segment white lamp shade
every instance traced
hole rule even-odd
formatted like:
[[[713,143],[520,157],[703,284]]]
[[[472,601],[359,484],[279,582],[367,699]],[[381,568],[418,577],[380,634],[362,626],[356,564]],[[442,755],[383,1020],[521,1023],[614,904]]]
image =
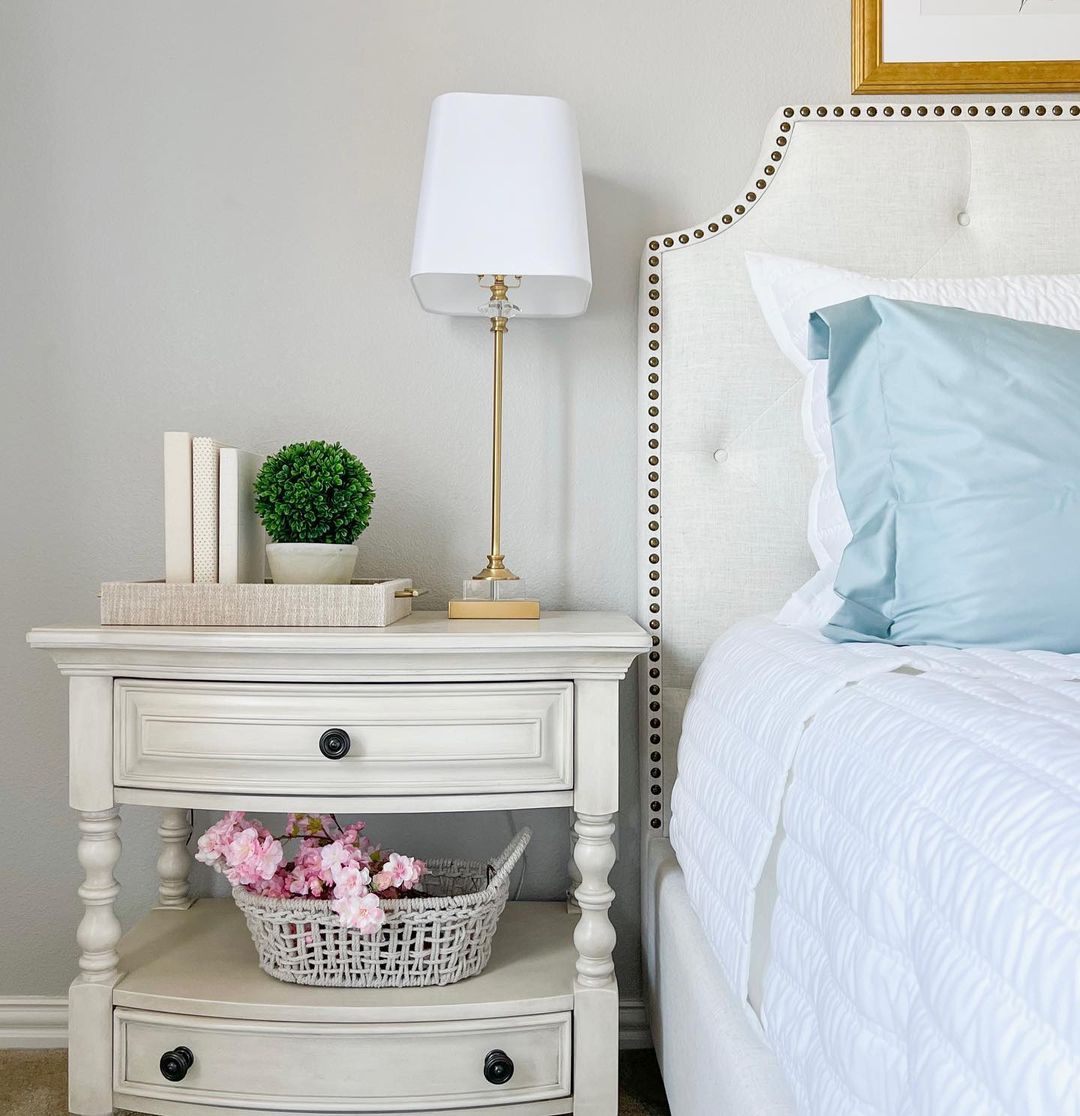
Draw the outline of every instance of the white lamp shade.
[[[438,96],[432,105],[410,276],[423,309],[437,313],[477,316],[488,294],[478,283],[477,275],[522,276],[522,287],[510,296],[524,317],[569,317],[585,312],[591,290],[591,271],[579,143],[573,110],[561,99],[536,96],[449,93]]]

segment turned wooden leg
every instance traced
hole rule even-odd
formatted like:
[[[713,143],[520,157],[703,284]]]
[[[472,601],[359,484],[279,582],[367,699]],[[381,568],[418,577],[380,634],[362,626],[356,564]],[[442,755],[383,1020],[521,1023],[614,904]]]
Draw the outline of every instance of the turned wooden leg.
[[[575,854],[576,847],[575,816],[571,813],[570,832],[571,849],[568,870],[569,883],[567,891],[567,901],[568,911],[579,911],[576,898],[576,892],[581,883],[581,875],[576,863]]]
[[[113,874],[121,853],[119,811],[115,808],[80,812],[78,858],[86,876],[78,892],[85,908],[77,933],[79,975],[69,990],[69,1111],[82,1116],[112,1116],[112,989],[119,977],[117,948],[122,932],[113,907],[120,888]]]
[[[85,909],[77,933],[77,941],[80,948],[79,965],[82,980],[87,983],[108,983],[116,978],[119,957],[116,950],[121,934],[121,927],[114,910],[114,904],[120,888],[113,874],[121,853],[119,810],[115,807],[102,811],[81,812],[79,822],[80,838],[77,857],[84,870],[85,879],[78,892]]]
[[[574,857],[581,879],[575,894],[581,917],[574,933],[574,942],[578,953],[577,970],[579,983],[587,987],[603,987],[615,979],[612,955],[617,936],[607,914],[615,895],[608,882],[608,876],[616,858],[615,847],[612,839],[615,829],[613,815],[589,815],[578,813],[575,826],[576,842]]]
[[[189,895],[189,875],[193,859],[188,847],[192,831],[192,816],[189,810],[178,808],[163,809],[162,820],[157,832],[163,844],[157,861],[157,870],[159,878],[159,908],[185,909],[190,907],[193,901]]]

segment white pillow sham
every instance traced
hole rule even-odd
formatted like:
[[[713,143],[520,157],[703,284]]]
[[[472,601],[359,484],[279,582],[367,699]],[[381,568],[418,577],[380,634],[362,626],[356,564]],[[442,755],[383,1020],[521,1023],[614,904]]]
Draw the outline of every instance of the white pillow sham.
[[[775,619],[784,624],[819,627],[830,620],[841,603],[833,588],[839,561],[852,535],[837,486],[827,402],[828,362],[806,357],[809,316],[813,311],[869,295],[954,307],[1026,321],[1080,330],[1080,275],[1038,275],[960,279],[876,278],[807,261],[748,251],[745,256],[751,284],[778,347],[807,378],[803,398],[803,425],[807,444],[819,467],[809,502],[808,540],[820,571],[794,594]]]

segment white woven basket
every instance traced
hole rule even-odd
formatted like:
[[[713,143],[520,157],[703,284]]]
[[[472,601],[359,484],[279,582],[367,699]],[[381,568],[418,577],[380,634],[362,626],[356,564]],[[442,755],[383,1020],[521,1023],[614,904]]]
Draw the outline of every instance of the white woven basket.
[[[492,864],[451,860],[431,860],[422,885],[429,897],[380,901],[386,917],[381,929],[370,936],[341,926],[328,900],[269,898],[235,887],[232,894],[245,919],[259,955],[259,966],[270,975],[286,982],[333,987],[406,987],[450,984],[483,971],[490,958],[492,941],[508,896],[510,875],[530,839],[531,831],[524,827]]]

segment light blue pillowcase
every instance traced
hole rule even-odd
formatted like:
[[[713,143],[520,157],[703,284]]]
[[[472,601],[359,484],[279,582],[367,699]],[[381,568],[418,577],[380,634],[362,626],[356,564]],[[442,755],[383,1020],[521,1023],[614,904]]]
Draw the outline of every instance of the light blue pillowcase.
[[[1080,332],[957,309],[869,296],[817,311],[810,320],[810,357],[828,360],[828,397],[839,490],[854,534],[839,565],[835,589],[844,602],[823,631],[834,640],[1080,651]]]

